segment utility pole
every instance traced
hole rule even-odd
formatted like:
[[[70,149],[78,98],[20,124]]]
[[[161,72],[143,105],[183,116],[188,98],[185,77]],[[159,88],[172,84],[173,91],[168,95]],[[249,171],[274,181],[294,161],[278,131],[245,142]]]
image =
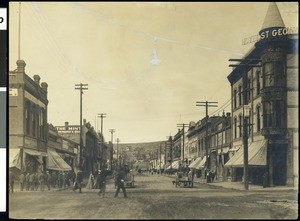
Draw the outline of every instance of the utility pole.
[[[161,148],[161,142],[160,144],[160,163],[159,167],[160,169],[159,174],[161,174],[161,153],[162,149],[161,151],[162,146]]]
[[[87,85],[88,87],[88,84],[84,84],[80,83],[81,84],[75,84],[75,88],[76,90],[80,90],[80,159],[79,166],[81,170],[83,169],[82,166],[83,168],[82,161],[82,151],[83,147],[82,132],[82,98],[83,90],[88,90]]]
[[[211,107],[216,107],[219,105],[215,105],[219,102],[200,101],[197,101],[196,104],[196,106],[202,106],[206,107],[206,121],[205,119],[206,125],[205,123],[206,131],[205,142],[206,158],[206,169],[210,170],[210,159],[208,159],[208,150],[209,152],[208,147],[209,143],[208,130],[208,117],[209,119],[208,112],[208,108]],[[205,174],[206,176],[206,173]]]
[[[185,137],[184,139],[185,135],[185,126],[189,124],[182,123],[184,124],[177,124],[177,127],[182,127],[182,132],[183,140],[182,155],[182,163],[184,162],[184,158],[185,152],[184,154],[185,144]]]
[[[101,147],[102,151],[100,152],[101,154],[101,159],[100,168],[101,170],[104,165],[103,158],[104,146],[104,142],[103,127],[103,118],[107,117],[106,116],[106,113],[100,113],[102,114],[98,114],[98,117],[102,118],[101,119],[101,132],[100,130],[101,136]]]
[[[172,154],[173,156],[172,143],[172,136],[167,136],[168,141],[167,142],[169,143],[170,151],[170,157],[171,169],[172,171],[172,165],[173,159]]]
[[[248,127],[254,125],[248,123],[248,119],[250,118],[250,106],[244,104],[248,103],[247,98],[247,96],[246,96],[248,92],[253,90],[253,88],[248,88],[247,83],[247,77],[248,79],[247,73],[250,68],[257,67],[261,67],[261,64],[257,64],[262,61],[260,60],[262,59],[229,59],[229,61],[237,62],[241,62],[238,64],[230,64],[229,67],[240,68],[241,68],[244,73],[243,76],[243,86],[244,90],[241,92],[243,95],[243,105],[244,103],[243,110],[243,126],[242,124],[243,130],[243,143],[244,149],[243,147],[244,161],[244,172],[243,170],[244,176],[244,186],[245,190],[249,190],[249,177],[248,170],[249,172],[248,161]]]
[[[20,36],[21,32],[20,34],[21,30],[21,2],[19,2],[19,33],[17,34],[19,34],[18,38],[19,36],[18,41],[18,60],[20,60]]]
[[[110,167],[112,171],[112,167],[113,153],[113,134],[115,131],[115,129],[109,129],[109,131],[111,134],[111,142],[112,148],[110,158]]]
[[[117,145],[117,169],[119,169],[119,159],[120,161],[119,156],[119,147],[118,147],[120,140],[119,138],[116,139]]]

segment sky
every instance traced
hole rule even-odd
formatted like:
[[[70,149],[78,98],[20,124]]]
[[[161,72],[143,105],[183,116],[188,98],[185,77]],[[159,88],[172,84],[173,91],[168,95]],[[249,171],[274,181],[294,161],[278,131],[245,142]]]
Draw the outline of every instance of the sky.
[[[79,125],[80,117],[80,97],[79,90],[75,90],[75,84],[89,84],[83,95],[83,116],[96,130],[100,130],[100,118],[95,117],[101,113],[107,113],[103,121],[103,133],[106,140],[111,140],[109,129],[115,129],[114,139],[119,138],[121,143],[150,142],[164,140],[178,131],[177,124],[201,120],[205,115],[205,108],[196,106],[196,101],[209,101],[218,102],[218,108],[209,108],[209,115],[221,115],[223,111],[230,112],[230,85],[227,77],[233,69],[228,67],[230,58],[242,58],[255,44],[242,45],[242,39],[258,34],[261,28],[268,8],[269,2],[246,3],[242,2],[191,2],[187,3],[179,2],[149,2],[145,3],[139,2],[21,2],[20,42],[20,58],[26,62],[25,73],[31,77],[36,74],[40,75],[41,81],[48,83],[48,123],[61,127],[66,121],[71,125]],[[15,70],[19,52],[18,47],[19,37],[19,2],[10,2],[9,9],[9,70]],[[286,27],[298,27],[298,3],[278,2],[277,4]]]

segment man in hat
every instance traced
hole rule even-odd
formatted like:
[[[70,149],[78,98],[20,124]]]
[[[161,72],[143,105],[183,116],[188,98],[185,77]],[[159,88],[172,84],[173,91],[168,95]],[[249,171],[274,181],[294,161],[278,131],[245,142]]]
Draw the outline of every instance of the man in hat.
[[[80,193],[82,192],[81,187],[82,189],[81,185],[82,187],[83,176],[82,172],[79,168],[78,172],[77,170],[76,179],[73,191],[76,191],[74,190],[79,189],[79,193]]]
[[[123,167],[120,167],[119,171],[118,171],[116,180],[117,188],[115,195],[115,197],[117,197],[120,190],[121,188],[123,193],[125,198],[127,198],[127,195],[124,181],[125,179],[125,175],[126,175]]]
[[[104,169],[102,170],[100,170],[99,179],[99,183],[100,191],[98,193],[99,197],[102,192],[102,196],[105,196],[106,184],[106,170]]]

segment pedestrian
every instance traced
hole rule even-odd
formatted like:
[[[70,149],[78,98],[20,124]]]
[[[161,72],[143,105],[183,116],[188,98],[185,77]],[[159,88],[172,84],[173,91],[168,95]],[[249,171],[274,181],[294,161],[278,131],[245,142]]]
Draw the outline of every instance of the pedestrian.
[[[88,182],[86,186],[87,189],[93,189],[94,187],[94,177],[92,172],[91,170],[89,177]]]
[[[30,189],[32,192],[35,188],[35,174],[33,173],[32,172],[29,176]]]
[[[211,173],[211,182],[214,182],[215,176],[216,174],[214,170],[212,170]]]
[[[26,181],[26,177],[25,172],[22,172],[19,177],[20,186],[20,190],[23,191],[24,188],[27,188],[25,187]]]
[[[116,179],[117,185],[117,189],[115,195],[115,197],[117,197],[120,190],[121,188],[124,195],[125,198],[127,198],[127,195],[125,186],[124,182],[125,176],[126,175],[124,169],[121,167],[117,174],[117,181]]]
[[[106,186],[106,170],[104,169],[100,171],[99,182],[100,187],[100,191],[98,193],[99,197],[102,192],[102,196],[105,196]]]
[[[14,174],[10,169],[9,174],[9,185],[10,191],[13,195],[14,190],[14,186],[15,176]]]
[[[47,172],[46,170],[45,180],[48,190],[50,190],[51,186],[51,182],[52,180],[51,175],[48,170]]]
[[[266,188],[268,185],[268,172],[266,171],[263,175],[263,188]]]
[[[61,176],[62,184],[62,188],[65,188],[66,186],[66,175],[64,171],[62,171]]]
[[[25,177],[26,181],[26,189],[28,192],[31,186],[30,179],[30,173],[28,172]]]
[[[35,181],[35,191],[37,191],[39,187],[39,184],[38,173],[35,173],[35,179],[34,177]]]
[[[74,183],[73,191],[77,191],[75,190],[79,189],[79,193],[83,192],[82,191],[81,189],[82,187],[83,175],[81,170],[78,170],[76,175],[76,179]]]
[[[41,191],[44,191],[45,179],[45,174],[43,172],[39,172],[38,177],[38,181],[40,188]]]
[[[53,171],[51,177],[52,183],[52,187],[55,188],[57,183],[57,175],[56,171]]]

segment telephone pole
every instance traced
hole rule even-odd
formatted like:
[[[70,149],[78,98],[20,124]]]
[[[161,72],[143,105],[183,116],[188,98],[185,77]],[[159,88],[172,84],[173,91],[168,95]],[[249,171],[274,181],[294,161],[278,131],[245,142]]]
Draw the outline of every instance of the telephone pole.
[[[185,133],[185,126],[189,124],[182,123],[184,124],[177,124],[177,127],[182,127],[182,132],[183,140],[182,155],[182,164],[184,161],[184,156],[185,152],[184,154],[185,146],[185,137],[184,139]]]
[[[173,153],[173,151],[172,147],[173,149],[172,144],[172,136],[167,136],[168,141],[166,142],[169,142],[170,152],[170,157],[171,169],[172,171],[172,168],[173,156],[172,157]]]
[[[110,156],[110,167],[112,171],[112,167],[113,153],[113,134],[115,131],[115,129],[109,129],[109,131],[111,134],[111,142],[112,148]]]
[[[101,119],[101,132],[100,130],[101,138],[101,149],[102,149],[100,153],[101,153],[101,158],[100,169],[102,169],[104,165],[102,164],[104,164],[103,159],[104,143],[103,127],[103,118],[107,117],[106,116],[106,113],[100,113],[102,114],[98,114],[98,117],[102,118]]]
[[[202,106],[206,107],[206,121],[205,119],[206,125],[205,124],[206,131],[205,142],[206,158],[206,169],[210,169],[210,160],[208,158],[208,150],[209,152],[208,147],[209,143],[208,130],[208,117],[209,119],[208,112],[208,108],[211,107],[216,107],[219,105],[215,105],[219,102],[200,101],[198,101],[196,103],[196,106]]]
[[[162,147],[160,142],[160,163],[159,167],[160,169],[159,174],[161,174],[161,152],[162,150],[161,149]]]
[[[249,175],[248,170],[249,172],[248,161],[248,127],[252,126],[254,124],[250,124],[249,125],[248,120],[250,117],[250,106],[248,105],[244,105],[248,103],[247,98],[247,93],[249,93],[254,89],[247,86],[247,72],[250,68],[257,67],[261,68],[261,63],[260,65],[261,59],[229,59],[229,61],[234,62],[241,62],[238,64],[230,64],[229,67],[240,68],[244,71],[243,78],[243,86],[244,90],[240,92],[243,96],[243,126],[242,124],[243,130],[243,143],[244,149],[243,147],[244,163],[244,172],[243,170],[244,176],[244,186],[245,190],[249,190]]]
[[[120,162],[119,155],[119,147],[118,147],[120,140],[119,138],[116,139],[117,145],[117,169],[119,169],[119,160]]]
[[[81,84],[75,84],[75,88],[76,90],[80,90],[80,156],[79,160],[80,160],[79,164],[79,168],[82,170],[83,169],[82,166],[83,166],[82,163],[82,151],[83,147],[82,132],[82,98],[83,90],[88,90],[87,85],[88,87],[88,84],[84,84],[80,83]]]

